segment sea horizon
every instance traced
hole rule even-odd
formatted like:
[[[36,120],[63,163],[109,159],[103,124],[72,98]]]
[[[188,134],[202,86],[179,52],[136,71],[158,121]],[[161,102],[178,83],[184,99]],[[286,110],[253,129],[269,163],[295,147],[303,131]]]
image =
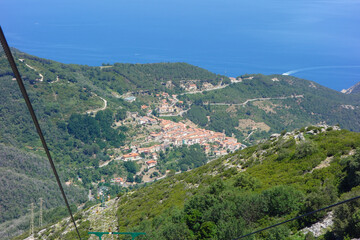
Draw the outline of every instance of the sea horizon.
[[[79,1],[73,2],[69,0],[48,2],[44,0],[37,0],[31,3],[25,0],[15,0],[8,2],[1,2],[0,7],[6,12],[0,16],[1,25],[11,46],[29,54],[65,63],[99,66],[103,63],[144,63],[167,62],[184,62],[198,66],[218,74],[234,77],[248,73],[281,74],[288,72],[294,76],[313,81],[337,91],[348,88],[360,81],[360,33],[358,29],[360,5],[360,1],[336,0],[306,0],[299,2],[284,2],[259,0],[255,2],[241,2],[233,0],[220,1],[216,0],[209,1],[199,0],[195,2],[174,0],[170,2],[163,0],[151,0],[118,1],[103,5],[97,1]]]

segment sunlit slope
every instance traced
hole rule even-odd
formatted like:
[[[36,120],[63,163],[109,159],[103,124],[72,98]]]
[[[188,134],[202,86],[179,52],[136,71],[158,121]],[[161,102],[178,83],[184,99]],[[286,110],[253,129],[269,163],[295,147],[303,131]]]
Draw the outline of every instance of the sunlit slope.
[[[139,231],[146,232],[147,236],[138,239],[231,239],[254,230],[333,203],[345,198],[358,194],[360,181],[353,179],[359,169],[360,155],[360,134],[325,126],[327,127],[309,127],[275,137],[263,143],[221,158],[199,168],[167,178],[145,187],[121,196],[107,204],[111,211],[104,209],[97,213],[96,206],[77,215],[82,237],[88,240],[87,231],[107,231],[109,225],[113,231]],[[327,226],[331,232],[327,236],[343,236],[347,234],[352,237],[358,237],[358,227],[352,219],[354,213],[360,209],[359,203],[353,203],[349,208],[341,207],[334,210],[333,225]],[[289,239],[306,239],[298,230],[322,220],[327,213],[323,212],[258,235],[259,239]],[[71,239],[76,237],[70,222],[63,221],[36,235],[37,239],[52,237],[56,239]],[[114,229],[113,221],[116,217],[119,225]]]
[[[181,96],[180,99],[194,103],[191,109],[187,113],[186,117],[203,127],[218,131],[224,131],[229,135],[234,134],[241,140],[251,142],[270,136],[271,133],[280,132],[285,129],[290,130],[312,124],[324,123],[331,124],[339,124],[344,128],[354,131],[360,131],[360,96],[355,94],[344,94],[320,85],[314,82],[290,76],[276,75],[265,76],[260,74],[254,75],[246,75],[241,77],[242,81],[231,85],[225,88],[209,92]]]

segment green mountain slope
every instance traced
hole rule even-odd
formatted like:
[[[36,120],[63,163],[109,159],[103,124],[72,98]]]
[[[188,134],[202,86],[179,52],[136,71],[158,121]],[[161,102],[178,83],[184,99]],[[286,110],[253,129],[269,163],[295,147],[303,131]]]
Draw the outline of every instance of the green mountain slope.
[[[228,78],[211,73],[206,70],[184,63],[134,64],[117,64],[113,66],[93,67],[69,64],[62,64],[54,61],[43,59],[14,50],[15,59],[23,78],[31,100],[50,148],[66,180],[75,179],[79,176],[87,187],[91,187],[91,182],[100,181],[102,177],[110,178],[114,172],[116,167],[110,165],[101,169],[97,168],[100,161],[106,161],[113,152],[112,149],[121,147],[129,134],[126,127],[114,127],[113,122],[128,111],[146,114],[140,107],[149,103],[144,100],[129,103],[118,97],[121,92],[153,90],[149,95],[166,88],[169,92],[181,91],[179,87],[180,81],[189,80],[209,81],[215,84],[221,81],[226,82]],[[12,74],[4,54],[0,54],[0,71],[0,99],[3,104],[0,110],[0,142],[36,152],[41,146],[16,82],[12,80]],[[172,80],[172,86],[169,90],[163,83]],[[118,165],[118,169],[124,167]],[[128,144],[132,143],[130,138]]]
[[[61,194],[47,159],[38,156],[34,154],[30,154],[12,147],[6,146],[0,143],[0,190],[1,194],[0,203],[0,224],[6,221],[23,216],[29,213],[29,207],[31,203],[38,203],[41,197],[44,201],[44,210],[65,205]],[[64,186],[66,193],[71,204],[79,204],[86,201],[86,192],[81,187],[70,187]],[[6,234],[13,236],[20,233],[16,231],[12,233],[6,231],[3,225],[0,225],[0,238],[5,238]],[[28,228],[29,222],[24,225]]]
[[[290,76],[276,75],[265,76],[257,73],[257,75],[248,75],[242,77],[242,82],[232,84],[226,88],[204,93],[183,95],[179,98],[194,104],[184,117],[186,117],[203,127],[217,131],[225,131],[228,135],[235,134],[241,141],[245,140],[250,143],[268,136],[272,133],[279,132],[285,129],[290,130],[311,124],[325,123],[330,124],[339,124],[344,128],[354,131],[360,131],[360,95],[348,95],[332,90],[310,81]]]
[[[221,158],[191,171],[176,175],[124,195],[119,195],[118,199],[109,201],[106,208],[97,213],[97,206],[81,212],[77,216],[83,239],[88,239],[86,231],[107,231],[109,226],[114,231],[145,231],[148,235],[138,239],[231,239],[258,229],[325,206],[360,193],[359,187],[360,181],[356,177],[360,160],[360,134],[328,127],[308,127],[308,128],[277,136],[263,143]],[[335,237],[359,237],[359,228],[356,224],[356,214],[360,207],[357,201],[334,209],[333,225],[328,226],[330,232],[321,239],[332,239]],[[259,234],[256,239],[309,239],[310,235],[306,236],[298,231],[321,220],[327,213],[322,212]],[[76,235],[68,221],[63,221],[54,226],[50,226],[40,233],[35,238],[73,239]],[[114,225],[114,218],[118,218],[118,226]]]
[[[333,124],[339,123],[342,127],[359,132],[359,98],[356,94],[344,95],[309,81],[288,76],[272,75],[274,76],[254,75],[242,76],[242,82],[232,84],[224,88],[195,94],[188,94],[180,85],[184,82],[196,84],[198,88],[204,83],[210,83],[214,86],[223,87],[231,82],[229,78],[211,73],[206,70],[184,63],[134,64],[115,64],[111,66],[93,67],[61,63],[36,57],[14,50],[16,60],[53,156],[64,181],[72,180],[72,182],[88,189],[93,188],[92,184],[104,179],[108,185],[112,176],[128,177],[128,171],[122,162],[112,162],[100,168],[98,163],[108,161],[114,155],[114,149],[120,149],[125,143],[130,146],[137,129],[135,125],[130,128],[113,125],[115,119],[122,118],[126,112],[138,112],[141,117],[146,114],[143,105],[154,107],[159,99],[155,95],[165,90],[169,95],[176,94],[190,108],[182,118],[188,118],[200,126],[220,132],[224,130],[229,137],[234,133],[237,138],[250,144],[267,137],[272,133],[301,127],[322,122]],[[0,52],[0,99],[2,103],[0,110],[0,143],[42,156],[41,145],[16,83],[12,78],[12,74],[4,55]],[[163,213],[164,209],[151,207],[165,205],[178,207],[183,220],[182,208],[185,200],[198,191],[198,184],[204,180],[210,184],[213,180],[200,172],[201,179],[191,181],[182,186],[170,184],[158,187],[166,193],[171,185],[177,191],[172,195],[165,194],[155,195],[163,191],[145,192],[156,200],[145,201],[141,192],[134,193],[133,198],[140,200],[137,206],[128,206],[134,210],[134,216],[119,209],[119,213],[129,217],[125,219],[119,219],[120,229],[138,227],[139,219],[150,219]],[[14,172],[11,183],[15,189],[20,187],[16,180],[38,182]],[[137,101],[130,103],[125,101],[119,96],[124,93],[137,96]],[[186,234],[197,236],[200,230],[189,228]],[[161,239],[161,230],[151,228],[150,232]],[[146,206],[143,214],[136,210],[140,206]],[[262,177],[256,176],[268,188],[266,182]],[[10,199],[21,195],[9,193]],[[120,199],[127,205],[128,197]],[[208,165],[216,168],[217,161]],[[165,157],[179,154],[169,152]],[[116,187],[111,192],[117,192],[121,189]],[[181,224],[190,225],[182,220]],[[193,190],[186,192],[186,188]],[[164,201],[168,198],[172,201]]]
[[[180,82],[188,80],[198,80],[200,83],[206,81],[216,85],[221,81],[228,84],[231,81],[225,76],[217,75],[206,70],[186,63],[163,63],[141,64],[136,64],[116,63],[112,66],[91,67],[82,65],[68,64],[64,64],[53,61],[32,56],[15,50],[15,57],[18,59],[24,59],[23,63],[27,63],[44,75],[44,81],[52,82],[56,81],[57,77],[76,83],[87,84],[92,84],[93,87],[96,86],[98,91],[105,90],[109,91],[114,91],[120,94],[130,91],[148,90],[153,91],[168,91],[177,92],[181,91]],[[25,71],[26,66],[18,61],[21,72]],[[171,87],[166,87],[167,81],[171,81]],[[84,78],[88,83],[84,83]]]
[[[123,146],[126,128],[112,129],[112,123],[118,114],[123,114],[127,111],[141,111],[140,106],[145,102],[128,103],[114,96],[114,92],[120,93],[130,91],[138,91],[146,89],[166,89],[164,81],[172,81],[174,86],[171,91],[175,91],[181,80],[191,79],[213,81],[225,81],[223,76],[218,76],[203,69],[184,63],[168,63],[139,65],[129,64],[117,64],[110,68],[105,68],[74,65],[67,65],[29,55],[13,49],[15,59],[19,69],[53,157],[63,181],[71,180],[80,186],[91,188],[93,182],[97,182],[104,178],[109,182],[114,173],[127,175],[126,169],[122,163],[115,164],[111,163],[99,169],[99,162],[109,160],[112,148]],[[19,89],[3,52],[0,52],[0,143],[7,147],[14,147],[26,152],[30,152],[39,156],[44,156],[41,144]],[[0,201],[6,205],[5,215],[1,215],[0,223],[20,216],[28,212],[29,194],[36,192],[36,199],[42,194],[54,194],[43,185],[47,180],[40,180],[24,173],[10,172],[11,167],[1,171],[6,177],[6,186],[12,186],[12,192],[7,189],[1,194]],[[47,207],[51,208],[58,205],[50,202]],[[85,112],[96,112],[90,116],[86,116]],[[17,204],[16,200],[21,199],[25,200]],[[83,197],[79,197],[77,201],[82,201]],[[25,183],[32,183],[32,188]],[[102,111],[106,102],[106,110]]]

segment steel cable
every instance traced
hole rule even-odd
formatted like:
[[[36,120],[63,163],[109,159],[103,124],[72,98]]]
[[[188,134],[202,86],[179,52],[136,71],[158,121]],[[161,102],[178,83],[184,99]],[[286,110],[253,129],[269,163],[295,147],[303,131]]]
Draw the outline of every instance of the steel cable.
[[[360,196],[358,196],[353,198],[352,198],[336,203],[311,212],[309,212],[299,216],[293,218],[276,224],[270,226],[256,231],[250,233],[237,238],[232,239],[235,240],[236,240],[247,237],[254,234],[270,229],[286,223],[302,218],[313,214],[317,212],[325,210],[348,202],[356,200],[360,198]]]
[[[1,44],[11,67],[16,79],[20,89],[29,111],[38,133],[47,156],[59,187],[66,205],[79,238],[81,240],[80,234],[75,221],[71,210],[65,193],[56,169],[50,153],[46,142],[41,129],[35,113],[27,93],[26,89],[24,85],[17,67],[10,49],[2,29],[0,25],[0,38]]]

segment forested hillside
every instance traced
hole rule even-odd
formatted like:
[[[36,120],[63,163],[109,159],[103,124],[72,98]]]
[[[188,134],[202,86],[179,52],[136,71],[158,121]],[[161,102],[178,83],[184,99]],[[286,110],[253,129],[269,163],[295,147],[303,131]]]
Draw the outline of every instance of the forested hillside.
[[[107,217],[94,217],[96,207],[78,214],[82,238],[88,239],[87,231],[105,231],[108,226],[113,226],[111,219],[117,217],[118,221],[117,231],[137,231],[146,232],[146,237],[137,237],[143,239],[232,239],[255,230],[331,204],[358,195],[360,182],[356,176],[359,170],[360,154],[360,134],[339,129],[335,127],[316,127],[312,126],[274,137],[263,143],[223,157],[197,169],[168,178],[128,194],[120,194],[115,201],[107,203],[112,211],[102,210]],[[356,220],[360,205],[358,200],[345,205],[312,215],[256,235],[255,239],[314,239],[313,234],[322,236],[318,239],[351,238],[360,237],[360,230]],[[52,236],[56,239],[71,239],[75,237],[75,231],[68,232],[72,227],[69,222],[61,221],[61,230],[53,232],[54,226],[49,228],[35,236],[39,239]],[[331,212],[333,222],[320,231],[307,233],[299,231],[321,220]],[[113,205],[117,210],[116,214]]]
[[[81,87],[70,83],[64,83],[58,86],[59,90],[57,98],[54,95],[53,89],[55,86],[43,82],[32,85],[25,82],[31,100],[51,151],[57,164],[59,169],[63,174],[64,180],[68,180],[70,177],[75,178],[76,175],[83,177],[85,184],[90,184],[92,178],[100,179],[99,170],[91,169],[85,169],[85,167],[97,165],[100,160],[108,158],[107,154],[102,150],[107,147],[115,144],[119,147],[124,136],[121,132],[116,131],[110,128],[102,118],[102,112],[98,114],[97,120],[91,117],[99,131],[102,130],[108,133],[105,138],[104,134],[96,136],[98,140],[101,144],[101,148],[82,139],[77,135],[75,131],[71,131],[71,126],[83,126],[86,122],[75,121],[77,114],[86,112],[86,110],[96,108],[100,105],[102,101],[94,96],[89,99],[81,99]],[[3,76],[0,82],[2,94],[0,94],[2,105],[0,112],[1,119],[0,124],[0,142],[24,149],[43,156],[41,144],[32,121],[17,85],[16,81],[12,81],[10,76]],[[67,127],[71,115],[74,122]],[[108,143],[104,143],[101,139],[113,139]],[[102,121],[102,128],[100,128],[99,121]],[[77,131],[84,131],[80,127]],[[77,168],[83,169],[78,172]],[[110,134],[117,134],[115,137]]]
[[[236,83],[231,83],[229,78],[211,73],[206,70],[184,63],[132,64],[117,64],[94,67],[60,63],[36,57],[14,50],[15,58],[62,180],[81,188],[80,193],[90,189],[96,194],[99,186],[105,186],[112,197],[129,190],[111,183],[114,177],[124,178],[135,189],[149,169],[143,164],[118,161],[120,157],[140,147],[151,147],[159,144],[156,140],[148,142],[150,133],[162,131],[158,125],[151,125],[148,129],[139,122],[145,116],[157,117],[161,104],[173,107],[180,111],[169,114],[171,119],[184,122],[188,118],[199,127],[221,132],[225,131],[227,136],[233,136],[249,145],[268,137],[271,133],[300,128],[306,125],[319,123],[338,124],[344,128],[354,131],[360,130],[359,94],[346,95],[326,88],[313,82],[289,76],[273,75],[249,75],[238,77]],[[196,220],[200,216],[191,216],[195,222],[187,222],[187,216],[194,210],[183,210],[184,201],[199,191],[209,199],[213,198],[206,189],[216,180],[207,178],[209,174],[216,177],[228,167],[218,169],[219,174],[193,171],[180,176],[195,178],[184,185],[170,183],[152,192],[153,185],[120,200],[136,213],[130,215],[119,208],[119,215],[129,216],[125,219],[119,219],[119,229],[144,229],[155,237],[172,239],[170,234],[167,238],[164,231],[176,232],[166,215],[178,218],[173,224],[186,226],[184,234],[190,238],[197,238],[216,235],[220,239],[240,233],[222,232],[212,224],[225,224],[221,229],[229,232],[234,226],[225,226],[228,219],[210,219]],[[5,150],[14,146],[14,151],[29,152],[40,159],[44,154],[35,129],[4,55],[0,52],[0,100],[2,104],[0,111],[0,141]],[[200,144],[189,146],[169,146],[158,152],[156,168],[152,168],[150,178],[171,175],[204,165],[209,159]],[[11,173],[6,169],[6,185],[18,190],[28,186],[19,184],[24,181],[39,185],[44,184],[35,176],[23,176],[24,172]],[[291,143],[288,150],[271,152],[273,162],[268,168],[289,157],[295,159],[291,153],[298,146]],[[6,201],[10,202],[23,196],[27,198],[32,193],[46,191],[30,188],[15,192],[7,192]],[[248,198],[264,197],[261,192],[276,185],[265,185],[264,176],[255,176],[261,183]],[[254,218],[252,222],[244,222],[254,227],[270,222],[279,216],[262,211],[268,220]],[[3,221],[22,215],[26,210],[19,211],[16,204],[8,204],[6,210],[10,213]],[[272,191],[283,191],[296,196],[321,189],[289,189],[278,188]],[[165,221],[169,229],[158,229],[145,225],[139,226],[139,219],[144,220],[142,224],[157,225],[152,221]],[[221,193],[228,194],[237,188],[221,176],[224,181]],[[178,217],[163,212],[172,205],[177,207]],[[324,155],[316,155],[316,160],[301,166],[314,166]],[[289,214],[299,213],[303,205],[282,213]],[[238,197],[230,194],[230,199],[223,197],[214,201],[231,203],[231,198]],[[255,157],[243,163],[246,168],[258,161]],[[222,166],[221,160],[210,162],[210,167]],[[136,96],[136,101],[125,101],[126,96]],[[135,208],[128,199],[140,201]],[[343,190],[335,183],[339,197]],[[140,206],[147,206],[141,214],[137,210]],[[149,201],[141,192],[149,196],[156,195]],[[346,136],[358,136],[345,131]],[[200,180],[191,173],[199,173]],[[24,210],[30,202],[23,202]],[[197,185],[201,183],[205,183],[204,188]],[[349,151],[355,148],[354,142]],[[50,204],[44,208],[56,206]],[[163,216],[156,220],[154,216]],[[190,209],[197,208],[194,204]]]
[[[228,135],[235,134],[241,141],[246,140],[250,143],[270,135],[271,133],[280,132],[286,129],[290,130],[311,124],[315,124],[325,122],[328,124],[339,124],[344,128],[354,131],[360,131],[360,96],[356,94],[347,95],[327,88],[316,83],[306,80],[290,76],[276,75],[265,76],[264,74],[251,75],[241,76],[242,82],[235,83],[225,88],[209,92],[205,92],[197,94],[182,95],[179,99],[193,103],[192,107],[184,116],[203,127],[217,131],[225,131]]]
[[[13,147],[7,146],[0,144],[0,190],[1,194],[0,203],[0,224],[8,220],[21,217],[28,213],[30,203],[39,203],[39,198],[43,198],[44,204],[44,209],[48,209],[58,207],[64,205],[61,194],[47,159],[39,156],[21,151]],[[86,191],[82,188],[73,186],[69,187],[65,186],[65,190],[71,204],[79,204],[86,201]],[[5,228],[0,228],[0,238],[6,238],[7,234],[15,235],[13,233],[7,232]],[[23,228],[27,229],[29,222],[25,222]]]
[[[113,123],[124,119],[127,111],[136,111],[144,114],[140,106],[146,103],[141,100],[131,104],[116,95],[131,91],[151,90],[155,92],[161,90],[180,91],[179,81],[190,79],[211,81],[215,84],[220,81],[226,81],[226,77],[217,75],[200,68],[184,63],[138,64],[116,64],[110,68],[104,67],[94,67],[75,65],[67,65],[29,55],[13,49],[15,59],[19,69],[53,157],[55,161],[63,182],[68,181],[79,186],[92,189],[92,184],[104,179],[109,186],[110,180],[114,174],[118,176],[127,176],[128,168],[122,163],[111,163],[100,168],[98,163],[108,161],[113,153],[112,149],[122,147],[128,136],[128,127],[120,127],[114,128]],[[0,114],[0,143],[7,147],[12,146],[23,151],[30,152],[39,156],[44,156],[41,144],[19,89],[3,52],[0,52],[0,99],[1,103]],[[6,215],[1,215],[0,223],[21,216],[28,211],[31,200],[30,193],[39,192],[33,196],[38,199],[41,194],[47,195],[46,190],[51,196],[57,185],[51,185],[52,191],[47,190],[41,186],[46,182],[26,175],[19,175],[19,173],[6,171],[6,186],[12,186],[13,191],[8,192],[9,188],[6,188],[6,196],[2,194],[0,199],[6,206]],[[112,185],[109,194],[116,194],[120,188]],[[55,207],[57,205],[51,201],[43,209]],[[172,89],[166,88],[165,83],[172,80]],[[28,187],[22,183],[32,183],[33,187]],[[15,202],[20,198],[24,198],[24,202]],[[79,191],[80,195],[84,194],[84,189]],[[191,166],[198,163],[186,163]],[[29,221],[24,225],[28,228]],[[79,197],[78,202],[84,199]]]
[[[108,91],[114,91],[120,94],[130,91],[149,90],[153,92],[167,91],[175,93],[181,91],[180,82],[188,80],[196,80],[202,82],[209,82],[215,85],[221,82],[226,83],[230,82],[229,78],[221,75],[217,75],[206,70],[186,63],[166,63],[136,64],[116,63],[113,65],[106,65],[99,67],[92,67],[84,65],[64,64],[49,60],[43,59],[20,52],[15,50],[15,55],[17,59],[24,59],[26,63],[34,67],[44,75],[44,81],[50,82],[54,82],[57,78],[70,81],[75,83],[88,84],[95,86],[100,89]],[[24,64],[19,64],[20,72],[30,72],[25,69]],[[30,76],[26,75],[24,79],[37,79],[32,75]],[[167,81],[171,81],[170,86],[166,87]]]
[[[154,90],[150,94],[154,94],[158,88],[174,91],[163,86],[163,81],[171,80],[173,84],[178,86],[180,80],[194,79],[210,81],[226,81],[226,77],[217,75],[200,68],[184,63],[136,64],[115,64],[115,66],[94,67],[75,65],[67,65],[29,55],[14,49],[15,57],[31,100],[50,148],[56,161],[64,175],[65,180],[81,178],[84,185],[88,187],[92,181],[100,181],[102,177],[111,176],[114,172],[121,173],[121,167],[107,166],[101,169],[97,168],[100,161],[106,161],[110,159],[111,149],[121,147],[127,139],[129,129],[125,127],[114,127],[113,122],[125,119],[127,111],[145,113],[140,107],[147,103],[141,100],[129,103],[113,94],[113,90],[119,94],[131,90],[142,90],[147,89]],[[12,73],[3,53],[0,58],[1,70],[0,79],[0,99],[3,104],[0,110],[0,142],[42,154],[38,151],[41,147],[40,142],[17,85],[16,81],[12,81]],[[104,98],[106,98],[106,110],[102,109],[104,105]],[[146,87],[141,86],[146,83]]]

